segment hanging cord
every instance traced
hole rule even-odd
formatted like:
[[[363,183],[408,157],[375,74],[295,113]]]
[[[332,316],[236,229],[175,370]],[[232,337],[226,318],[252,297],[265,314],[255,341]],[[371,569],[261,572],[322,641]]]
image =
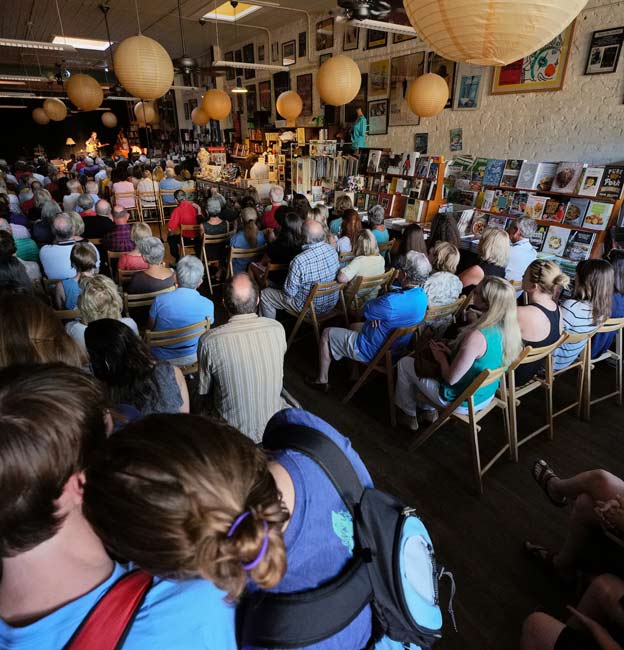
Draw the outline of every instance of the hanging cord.
[[[139,15],[138,0],[135,0],[134,5],[135,3],[135,8],[137,20],[138,30],[139,35],[142,35]]]
[[[62,38],[63,36],[63,41],[65,41],[65,37],[63,25],[59,6],[58,0],[55,0],[55,3],[59,22]]]
[[[177,4],[178,8],[178,13],[180,32],[182,48],[182,56],[186,58],[186,51],[184,35],[183,24],[181,10],[181,0],[178,0]]]

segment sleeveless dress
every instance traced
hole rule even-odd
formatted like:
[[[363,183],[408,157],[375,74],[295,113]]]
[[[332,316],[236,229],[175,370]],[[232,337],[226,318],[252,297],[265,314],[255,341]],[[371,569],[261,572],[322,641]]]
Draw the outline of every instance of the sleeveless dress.
[[[81,292],[81,288],[74,278],[62,279],[62,283],[65,295],[65,309],[73,310],[77,308],[77,302]]]
[[[544,347],[553,344],[560,336],[560,310],[558,305],[554,311],[548,310],[542,306],[534,303],[532,306],[537,308],[548,318],[550,329],[548,335],[540,341],[536,341],[522,340],[525,346],[531,346],[534,348]],[[519,366],[515,372],[515,378],[516,386],[521,386],[531,380],[544,366],[544,359],[533,363]]]
[[[484,273],[484,277],[494,276],[495,277],[505,278],[506,268],[494,264],[490,262],[479,260],[476,265],[482,269]],[[465,287],[462,292],[462,295],[469,295],[477,285],[470,285]]]

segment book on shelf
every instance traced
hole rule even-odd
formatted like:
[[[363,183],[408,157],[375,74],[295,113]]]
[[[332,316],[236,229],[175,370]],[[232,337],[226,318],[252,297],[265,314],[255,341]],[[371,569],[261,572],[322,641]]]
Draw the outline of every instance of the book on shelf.
[[[391,155],[387,152],[382,151],[379,161],[378,172],[389,173],[389,168]]]
[[[569,225],[581,227],[588,210],[590,203],[590,199],[580,198],[571,198],[567,206],[563,223]]]
[[[547,199],[543,197],[536,195],[530,194],[527,199],[527,201],[524,210],[525,215],[536,220],[541,220]]]
[[[470,233],[471,233],[470,227],[475,213],[474,209],[463,210],[458,220],[457,224],[460,236],[460,237],[464,237]]]
[[[435,158],[431,160],[426,177],[429,180],[437,181],[439,171],[440,167],[440,162],[439,158]]]
[[[367,209],[368,194],[361,192],[357,192],[355,196],[355,210],[363,211]]]
[[[530,242],[536,251],[541,251],[545,238],[546,234],[548,230],[548,226],[538,225],[538,226],[534,233],[530,237]]]
[[[576,262],[589,259],[595,238],[595,233],[590,233],[580,230],[571,230],[566,245],[563,256],[568,259]]]
[[[419,156],[419,152],[404,152],[401,157],[400,170],[399,174],[406,176],[414,176],[416,171]]]
[[[416,177],[421,178],[425,178],[429,175],[429,170],[432,160],[428,157],[421,157],[418,162],[418,166],[416,172]]]
[[[595,166],[590,166],[585,169],[580,181],[577,194],[584,196],[596,197],[599,191],[605,168],[601,166],[593,167]]]
[[[491,211],[496,197],[496,190],[490,190],[492,189],[483,191],[482,198],[480,208],[485,211]]]
[[[384,178],[379,176],[375,176],[371,178],[373,179],[373,181],[371,189],[374,193],[378,193],[380,190],[381,183],[383,179]]]
[[[583,162],[560,162],[557,168],[552,186],[550,191],[569,194],[576,194],[579,186],[580,180],[586,166]]]
[[[558,164],[550,162],[540,162],[537,172],[534,184],[528,189],[532,189],[540,191],[550,191],[553,183]]]
[[[375,206],[379,204],[379,195],[376,193],[374,193],[369,195],[368,202],[368,210],[372,209]]]
[[[471,226],[472,234],[476,237],[480,237],[483,233],[487,226],[488,222],[488,215],[475,211]]]
[[[416,198],[420,198],[422,192],[425,185],[427,181],[422,178],[415,178],[410,189],[409,194],[412,197]]]
[[[542,248],[543,253],[555,255],[562,258],[569,236],[572,231],[569,229],[556,226],[550,226],[544,240]]]
[[[479,192],[469,191],[465,191],[454,189],[450,189],[448,193],[447,199],[449,203],[455,203],[467,206],[474,207],[476,204],[476,200]]]
[[[484,177],[488,162],[487,158],[479,157],[475,159],[473,164],[470,169],[471,173],[471,179],[472,181],[480,184],[480,187],[484,182]]]
[[[495,198],[492,207],[491,211],[495,213],[504,214],[509,212],[513,200],[514,192],[509,190],[495,190]]]
[[[519,215],[524,213],[525,209],[529,196],[528,192],[520,191],[514,193],[512,201],[510,208],[510,213],[515,215]]]
[[[405,213],[407,204],[408,198],[400,194],[395,194],[392,201],[390,213],[390,218],[403,218]]]
[[[393,197],[393,195],[386,193],[380,193],[378,197],[378,204],[384,208],[384,214],[385,218],[391,218],[391,212]]]
[[[368,163],[366,169],[367,173],[374,173],[378,172],[382,151],[380,150],[370,150],[368,154]]]
[[[483,182],[484,185],[495,186],[500,186],[507,160],[489,159],[487,162],[486,167],[484,171]]]
[[[416,223],[421,221],[424,208],[425,202],[418,199],[408,198],[405,208],[404,215],[405,220],[408,222]]]
[[[542,220],[562,223],[564,219],[567,205],[567,201],[556,198],[550,198],[546,200],[542,216]]]
[[[517,187],[518,178],[522,164],[526,161],[518,159],[507,159],[505,167],[500,183],[500,186],[513,188]]]
[[[516,187],[524,189],[534,189],[537,178],[540,162],[526,160],[523,163],[519,173]]]
[[[409,195],[410,187],[411,187],[409,179],[402,179],[398,178],[396,186],[396,192],[405,195]]]
[[[494,215],[490,215],[488,218],[487,225],[488,228],[493,228],[501,230],[505,230],[508,224],[509,219],[506,217]]]
[[[622,191],[624,184],[624,167],[611,165],[605,167],[604,173],[597,196],[603,198],[620,199],[622,195]]]
[[[388,192],[391,193],[395,193],[397,190],[397,184],[398,178],[395,176],[391,178]]]
[[[402,154],[389,154],[388,163],[386,169],[387,173],[396,175],[401,174]]]
[[[583,222],[583,227],[586,228],[596,230],[605,230],[608,224],[614,205],[610,203],[592,200],[589,205],[587,213]]]

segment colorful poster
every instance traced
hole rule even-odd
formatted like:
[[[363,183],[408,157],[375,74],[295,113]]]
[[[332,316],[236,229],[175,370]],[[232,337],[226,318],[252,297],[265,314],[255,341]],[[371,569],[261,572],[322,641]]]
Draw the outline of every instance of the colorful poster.
[[[368,95],[369,99],[380,97],[385,97],[388,95],[389,85],[389,68],[390,62],[387,58],[379,61],[375,61],[370,64],[368,81],[369,83]]]
[[[382,99],[368,102],[369,135],[382,135],[387,134],[388,124],[388,99]]]
[[[482,66],[471,65],[464,63],[457,64],[456,83],[453,106],[454,110],[476,110],[480,108],[481,98],[483,90],[486,68]]]
[[[450,130],[450,151],[461,151],[463,146],[463,132],[462,128],[456,128]]]

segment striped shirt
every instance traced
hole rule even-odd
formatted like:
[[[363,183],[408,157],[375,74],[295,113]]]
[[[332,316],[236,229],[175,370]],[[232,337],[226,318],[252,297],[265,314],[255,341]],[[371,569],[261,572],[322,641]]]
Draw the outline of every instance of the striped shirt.
[[[210,330],[200,338],[198,349],[199,373],[199,393],[206,396],[212,389],[214,409],[220,417],[256,442],[261,441],[265,426],[274,413],[288,406],[281,398],[283,382],[283,363],[286,350],[286,338],[283,326],[275,320],[259,317],[255,314],[233,315],[226,324]]]
[[[593,322],[593,309],[591,303],[586,301],[580,301],[573,299],[567,299],[560,306],[564,323],[564,330],[569,333],[586,333],[595,330],[596,326]],[[576,343],[566,343],[555,349],[553,353],[554,365],[555,371],[565,368],[575,361],[585,346],[587,341],[583,341]]]

